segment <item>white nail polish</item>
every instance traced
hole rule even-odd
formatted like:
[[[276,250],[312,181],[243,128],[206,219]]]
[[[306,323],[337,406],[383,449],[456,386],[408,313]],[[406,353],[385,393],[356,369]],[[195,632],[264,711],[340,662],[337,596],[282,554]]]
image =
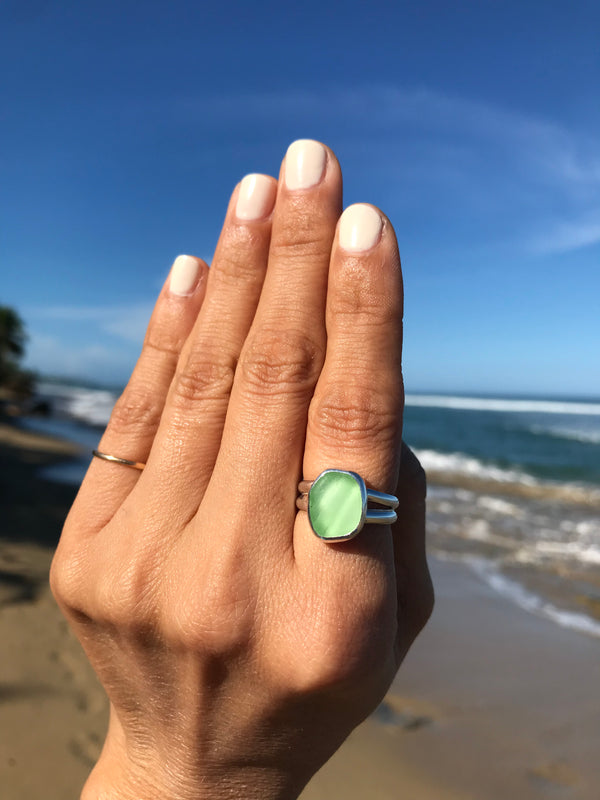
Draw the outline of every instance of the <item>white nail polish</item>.
[[[273,207],[275,194],[273,185],[269,178],[263,175],[257,174],[251,174],[244,177],[241,182],[239,190],[235,213],[238,218],[244,220],[254,220],[266,217],[271,211]]]
[[[340,217],[339,230],[339,245],[346,250],[357,252],[368,250],[375,246],[381,235],[383,221],[379,213],[369,205],[363,204],[355,204],[348,207]]]
[[[184,296],[192,294],[197,284],[200,267],[200,263],[198,259],[188,255],[179,255],[175,260],[172,267],[170,276],[169,289],[170,293],[175,295]]]
[[[290,145],[287,151],[285,159],[285,179],[286,187],[291,190],[308,188],[317,185],[323,177],[326,164],[326,151],[320,143],[312,140],[297,140]]]

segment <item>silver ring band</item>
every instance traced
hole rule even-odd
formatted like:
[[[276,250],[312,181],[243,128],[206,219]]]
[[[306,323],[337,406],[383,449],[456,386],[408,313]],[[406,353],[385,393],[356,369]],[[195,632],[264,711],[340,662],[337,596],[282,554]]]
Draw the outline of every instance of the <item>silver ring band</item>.
[[[120,464],[134,468],[141,471],[145,468],[146,464],[144,463],[130,460],[104,453],[97,450],[92,451],[93,456],[110,462]]]
[[[390,507],[389,509],[372,509],[368,508],[365,513],[364,524],[374,524],[387,525],[395,523],[398,518],[396,511]],[[299,496],[296,501],[296,507],[302,511],[308,511],[308,496],[306,495]]]
[[[399,504],[398,498],[393,495],[366,488],[367,500],[392,509],[396,509]],[[304,496],[307,498],[314,481],[300,481],[298,488],[299,492],[302,496],[298,498],[298,502],[300,502]],[[306,511],[306,508],[301,509]]]

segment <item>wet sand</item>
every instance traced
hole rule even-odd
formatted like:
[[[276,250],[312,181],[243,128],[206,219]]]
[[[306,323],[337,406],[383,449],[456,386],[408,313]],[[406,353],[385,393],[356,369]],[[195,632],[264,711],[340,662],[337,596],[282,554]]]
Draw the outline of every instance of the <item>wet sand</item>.
[[[432,570],[436,592],[436,610],[429,624],[408,655],[383,706],[356,731],[305,792],[305,800],[324,800],[328,797],[356,797],[389,800],[398,798],[482,800],[538,800],[557,797],[572,800],[598,800],[600,783],[600,695],[599,686],[600,640],[577,633],[525,612],[497,594],[462,565],[432,561]]]
[[[600,697],[598,678],[600,640],[576,633],[521,610],[493,592],[463,565],[432,561],[438,603],[432,620],[410,653],[384,703],[350,738],[303,792],[304,800],[341,798],[379,800],[530,800],[555,797],[570,800],[597,800],[600,781]],[[106,723],[106,701],[93,673],[59,613],[47,588],[47,571],[74,489],[36,478],[36,469],[73,453],[73,446],[0,424],[0,796],[4,800],[62,800],[76,797],[100,749]]]

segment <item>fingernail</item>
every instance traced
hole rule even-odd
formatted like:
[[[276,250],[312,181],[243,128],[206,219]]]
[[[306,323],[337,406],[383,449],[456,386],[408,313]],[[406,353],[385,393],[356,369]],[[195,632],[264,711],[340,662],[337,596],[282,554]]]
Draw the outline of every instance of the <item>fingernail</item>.
[[[320,143],[312,140],[297,140],[290,145],[285,156],[285,179],[286,187],[291,190],[308,188],[316,185],[323,179],[326,163],[326,151]]]
[[[242,179],[239,190],[235,213],[238,218],[244,220],[255,220],[268,216],[273,208],[275,196],[273,183],[268,177],[258,174],[249,174]]]
[[[169,289],[170,293],[179,296],[184,296],[192,294],[198,282],[200,267],[200,261],[192,256],[186,255],[179,255],[175,260],[172,267],[170,276]]]
[[[339,230],[339,245],[346,250],[357,252],[369,250],[378,242],[383,226],[383,221],[379,213],[369,205],[363,204],[355,204],[348,207],[340,217]]]

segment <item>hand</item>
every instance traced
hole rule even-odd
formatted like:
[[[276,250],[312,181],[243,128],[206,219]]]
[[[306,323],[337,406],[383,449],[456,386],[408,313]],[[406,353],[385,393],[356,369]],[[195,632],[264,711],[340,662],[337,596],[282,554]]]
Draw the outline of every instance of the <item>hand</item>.
[[[143,471],[94,458],[66,524],[50,573],[54,593],[111,699],[111,718],[104,750],[82,793],[86,800],[234,798],[295,798],[308,780],[383,697],[404,655],[431,612],[433,597],[424,552],[424,475],[413,454],[401,445],[403,394],[401,372],[402,281],[397,246],[391,223],[372,206],[351,206],[341,217],[342,175],[334,153],[316,142],[297,142],[289,148],[279,179],[249,175],[233,192],[212,267],[190,257],[178,258],[157,303],[138,363],[100,443],[98,450],[148,464]],[[328,545],[313,534],[306,513],[295,508],[298,481],[314,478],[328,466],[357,471],[373,489],[399,494],[399,522],[393,526],[366,526],[352,541]]]

